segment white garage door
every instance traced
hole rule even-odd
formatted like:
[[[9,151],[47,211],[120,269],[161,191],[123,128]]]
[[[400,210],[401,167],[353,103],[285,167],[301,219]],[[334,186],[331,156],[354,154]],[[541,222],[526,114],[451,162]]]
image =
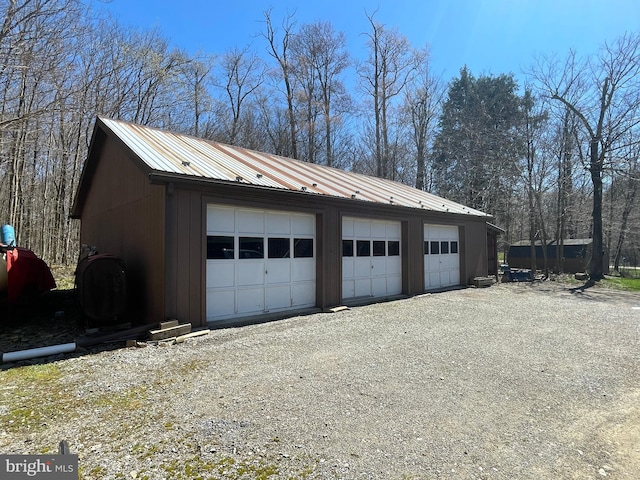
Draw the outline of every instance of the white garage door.
[[[313,307],[316,303],[315,219],[313,215],[253,209],[233,208],[210,204],[207,208],[206,312],[208,321],[213,321],[306,307]]]
[[[424,258],[425,280],[425,290],[459,285],[460,281],[459,244],[458,226],[424,225]]]
[[[383,221],[344,217],[342,223],[342,242],[343,246],[342,261],[342,299],[362,297],[381,297],[400,294],[402,290],[402,273],[400,243],[401,237],[401,222]]]

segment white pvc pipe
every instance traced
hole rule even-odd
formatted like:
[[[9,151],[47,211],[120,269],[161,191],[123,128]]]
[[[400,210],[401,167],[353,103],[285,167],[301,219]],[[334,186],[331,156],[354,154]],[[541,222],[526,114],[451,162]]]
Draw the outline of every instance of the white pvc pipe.
[[[5,353],[2,356],[2,361],[7,362],[18,361],[32,358],[72,352],[76,350],[76,342],[68,343],[25,350]]]

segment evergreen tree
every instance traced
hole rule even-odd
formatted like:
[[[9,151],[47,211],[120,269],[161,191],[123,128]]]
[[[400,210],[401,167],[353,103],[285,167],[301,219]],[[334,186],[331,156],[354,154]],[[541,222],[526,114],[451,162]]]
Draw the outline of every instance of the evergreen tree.
[[[523,119],[522,100],[517,93],[518,86],[512,75],[474,77],[465,66],[460,72],[460,76],[451,82],[439,122],[439,132],[436,138],[434,149],[435,187],[440,195],[498,216],[507,212],[508,198],[519,173],[518,162],[523,153],[523,140],[519,128]]]

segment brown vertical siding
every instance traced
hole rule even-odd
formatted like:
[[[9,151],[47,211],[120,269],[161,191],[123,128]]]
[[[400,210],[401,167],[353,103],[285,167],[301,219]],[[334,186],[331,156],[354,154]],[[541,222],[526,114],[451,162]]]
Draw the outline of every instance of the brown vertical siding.
[[[189,296],[189,304],[188,318],[196,321],[200,319],[203,326],[206,322],[206,204],[199,192],[189,191],[188,208],[191,213],[185,232],[188,237],[183,239],[185,244],[189,243],[188,266],[188,275],[189,289],[181,289],[181,296]],[[199,299],[196,292],[200,292]]]
[[[141,297],[145,297],[145,319],[164,320],[166,316],[198,326],[206,325],[206,210],[209,203],[312,213],[316,213],[317,293],[317,307],[325,309],[341,304],[342,294],[342,216],[401,221],[403,266],[402,289],[405,295],[415,295],[424,291],[424,266],[423,245],[425,224],[458,225],[460,242],[460,276],[462,284],[467,284],[474,276],[487,275],[486,222],[480,219],[404,209],[400,213],[392,207],[379,207],[363,202],[336,202],[324,197],[311,197],[317,201],[293,202],[294,194],[280,191],[255,191],[236,185],[216,185],[170,184],[165,187],[149,184],[145,174],[134,175],[134,168],[125,174],[132,182],[140,182],[137,189],[141,194],[141,199],[132,199],[112,212],[99,211],[97,217],[91,214],[94,203],[108,202],[108,195],[99,195],[105,188],[94,188],[83,214],[83,235],[97,239],[112,238],[104,244],[135,266],[133,278]],[[151,247],[144,252],[134,251],[135,245],[148,244],[151,238],[166,247],[164,251]],[[166,224],[158,219],[159,212],[166,216]],[[167,295],[158,295],[157,290],[161,286]],[[123,208],[129,213],[124,216],[120,214]],[[96,217],[100,221],[92,222],[91,217]],[[109,159],[115,156],[106,152]],[[105,178],[102,173],[95,178]],[[123,171],[124,165],[115,170]],[[110,164],[111,160],[100,164]]]
[[[407,186],[331,169],[317,170],[315,166],[233,147],[211,144],[189,137],[177,136],[118,122],[111,122],[111,131],[103,125],[96,130],[90,157],[74,207],[74,215],[82,218],[82,242],[97,246],[100,251],[117,255],[125,261],[129,278],[132,320],[137,323],[159,322],[169,317],[198,326],[206,324],[206,216],[208,203],[264,209],[310,213],[316,215],[316,306],[324,309],[339,305],[342,299],[342,216],[397,221],[401,223],[402,293],[413,296],[424,291],[424,264],[423,245],[425,224],[457,226],[459,231],[460,283],[466,286],[474,277],[487,275],[487,215]],[[305,186],[305,194],[297,188],[289,189],[291,181],[304,179],[318,181]],[[210,161],[226,172],[215,177]],[[242,168],[237,172],[227,169],[232,167]],[[222,155],[233,148],[233,155]]]
[[[164,221],[164,186],[150,184],[146,175],[127,157],[125,152],[114,142],[106,142],[103,147],[91,187],[82,210],[82,243],[95,246],[100,252],[113,254],[123,259],[127,269],[129,311],[132,323],[150,323],[164,314]]]
[[[318,220],[317,225],[318,245],[322,253],[322,257],[318,259],[317,272],[319,275],[317,280],[318,290],[317,306],[324,309],[330,308],[340,304],[341,300],[342,256],[342,243],[341,239],[342,223],[342,219],[337,208],[326,208],[323,214],[317,216]]]
[[[179,216],[178,205],[178,200],[179,192],[176,192],[175,183],[169,183],[166,188],[165,225],[165,270],[165,315],[170,319],[176,319],[179,317],[178,312],[178,292],[176,288],[178,284],[178,273],[180,256],[178,249],[180,244],[179,233],[177,226]]]
[[[497,244],[497,234],[495,231],[491,231],[487,230],[487,254],[488,258],[487,275],[490,276],[495,276],[497,280],[498,272],[498,267]]]
[[[409,219],[402,231],[403,241],[403,290],[406,294],[411,295],[419,294],[424,291],[424,258],[423,251],[424,229],[424,222],[422,216],[416,216]]]
[[[483,276],[487,276],[488,266],[488,257],[486,237],[486,222],[466,222],[460,232],[463,254],[461,257],[461,282],[466,285],[471,284],[474,277]]]
[[[475,246],[477,246],[477,240],[472,238],[468,238],[467,235],[470,229],[465,224],[458,227],[459,240],[460,268],[460,280],[461,284],[467,284],[469,281],[469,258],[474,263],[471,267],[471,271],[475,271],[478,266],[477,262],[473,260],[478,255],[473,251]]]
[[[167,206],[167,226],[166,230],[167,244],[167,252],[165,261],[167,265],[166,292],[167,318],[172,318],[184,323],[189,322],[196,327],[206,323],[205,306],[206,284],[205,278],[206,264],[206,244],[205,239],[206,217],[206,205],[201,192],[177,187],[173,184],[168,190],[166,202]]]

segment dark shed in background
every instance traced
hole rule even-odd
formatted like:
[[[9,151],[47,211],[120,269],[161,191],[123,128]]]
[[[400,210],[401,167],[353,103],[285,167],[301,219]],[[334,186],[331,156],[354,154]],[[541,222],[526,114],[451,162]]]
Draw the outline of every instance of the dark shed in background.
[[[565,239],[561,248],[555,240],[548,242],[546,247],[548,267],[553,271],[558,272],[561,264],[563,273],[578,273],[587,271],[591,255],[592,239]],[[532,263],[531,256],[531,242],[524,240],[510,245],[508,253],[507,262],[511,268],[531,268]],[[541,270],[544,268],[544,255],[541,241],[537,241],[535,246],[536,262],[536,269]],[[605,251],[603,263],[603,273],[609,273],[609,258]]]

